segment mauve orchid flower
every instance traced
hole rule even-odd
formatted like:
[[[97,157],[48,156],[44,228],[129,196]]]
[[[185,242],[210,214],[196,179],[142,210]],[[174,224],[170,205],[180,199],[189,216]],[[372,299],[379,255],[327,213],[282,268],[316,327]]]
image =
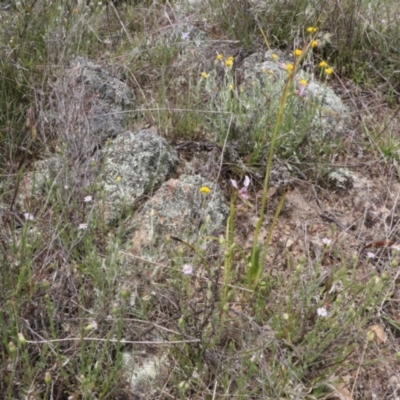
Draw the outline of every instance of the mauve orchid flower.
[[[249,199],[248,191],[247,191],[250,184],[250,178],[246,175],[243,183],[243,187],[240,189],[239,190],[238,184],[236,180],[231,179],[231,183],[233,187],[237,189],[239,193],[239,196],[245,200]]]

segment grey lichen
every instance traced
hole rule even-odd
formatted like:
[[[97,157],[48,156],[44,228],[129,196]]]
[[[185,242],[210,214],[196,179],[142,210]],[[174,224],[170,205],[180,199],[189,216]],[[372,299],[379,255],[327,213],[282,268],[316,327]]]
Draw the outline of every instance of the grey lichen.
[[[193,176],[181,175],[180,179],[171,179],[163,184],[155,194],[143,207],[135,217],[136,229],[132,242],[133,252],[143,252],[151,245],[161,246],[168,235],[174,235],[190,242],[196,242],[201,231],[205,234],[215,233],[223,227],[229,211],[226,201],[222,192],[216,184],[206,180],[199,175]],[[202,186],[210,188],[210,193],[206,194],[199,191]]]
[[[104,166],[100,179],[104,192],[107,206],[106,219],[111,220],[118,217],[120,213],[132,206],[139,197],[145,194],[149,194],[169,177],[178,162],[175,150],[161,137],[151,130],[144,130],[136,133],[128,132],[120,135],[108,144],[102,152],[104,159]]]

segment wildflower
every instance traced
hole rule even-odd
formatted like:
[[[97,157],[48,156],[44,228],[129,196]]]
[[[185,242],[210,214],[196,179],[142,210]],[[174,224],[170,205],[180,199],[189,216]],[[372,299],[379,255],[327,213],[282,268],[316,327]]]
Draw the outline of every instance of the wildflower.
[[[371,259],[375,258],[375,254],[371,252],[368,252],[366,256],[367,256],[367,258]]]
[[[313,40],[312,42],[311,40],[311,48],[314,48],[318,46],[318,41],[317,40]]]
[[[120,182],[122,178],[120,177],[122,176],[118,176],[116,179],[117,182]]]
[[[225,66],[228,67],[232,67],[234,58],[233,57],[229,57],[225,62]]]
[[[297,57],[301,56],[302,52],[303,51],[299,49],[295,49],[293,53],[294,56]]]
[[[25,219],[26,220],[30,220],[30,221],[34,220],[34,215],[29,213],[25,213],[23,214]]]
[[[221,61],[223,59],[223,55],[218,53],[217,54],[216,59],[217,61]]]
[[[231,183],[233,187],[239,191],[239,196],[245,200],[247,200],[249,197],[248,193],[248,189],[250,182],[250,178],[246,175],[243,183],[243,187],[239,190],[238,184],[236,180],[231,179]]]
[[[307,84],[303,84],[300,82],[298,82],[299,90],[294,93],[301,97],[306,97],[306,90]]]
[[[321,307],[317,309],[317,315],[324,318],[328,316],[328,312],[326,308],[325,307]]]
[[[274,60],[276,60],[280,57],[276,54],[274,52],[272,55],[271,53],[271,58]]]
[[[209,77],[209,73],[208,75],[207,73],[203,71],[204,72],[200,72],[202,73],[200,74],[202,78],[207,79]]]
[[[317,65],[322,68],[328,67],[328,65],[325,61],[322,61]]]
[[[327,239],[326,237],[322,239],[322,243],[326,245],[326,246],[330,246],[332,242],[332,240],[328,238]]]
[[[91,202],[93,198],[91,198],[93,197],[89,195],[84,198],[84,202]]]
[[[182,269],[182,273],[185,275],[191,275],[193,272],[193,266],[189,264],[184,264]]]
[[[307,85],[307,81],[305,79],[301,79],[298,81],[301,86],[306,86]]]
[[[234,90],[234,86],[235,85],[231,84],[230,83],[229,88],[232,92]]]
[[[85,327],[85,331],[97,330],[98,328],[98,326],[97,322],[93,320],[92,322]]]
[[[294,67],[293,64],[289,63],[285,65],[286,69],[290,72],[293,71]]]
[[[325,72],[327,75],[331,75],[333,73],[333,69],[331,68],[327,68],[326,67]]]
[[[268,71],[267,70],[266,68],[262,68],[261,72],[264,74]]]
[[[210,188],[206,186],[203,186],[199,189],[200,193],[204,194],[208,194],[212,191],[211,190]]]
[[[310,26],[311,27],[307,27],[307,32],[310,33],[315,33],[317,30],[317,28]]]
[[[79,230],[86,230],[88,228],[88,224],[86,223],[80,223],[78,227]]]
[[[188,32],[182,32],[181,35],[181,39],[184,40],[189,40],[190,38],[190,36]]]

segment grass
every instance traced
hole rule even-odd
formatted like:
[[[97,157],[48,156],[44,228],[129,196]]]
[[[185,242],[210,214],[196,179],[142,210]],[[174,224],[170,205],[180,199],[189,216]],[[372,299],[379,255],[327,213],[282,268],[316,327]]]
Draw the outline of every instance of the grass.
[[[303,0],[245,2],[212,0],[197,3],[149,1],[93,2],[70,5],[62,1],[25,0],[1,9],[0,58],[0,216],[3,222],[0,234],[0,358],[0,393],[4,399],[136,399],[295,398],[322,399],[340,395],[347,399],[392,398],[399,355],[398,274],[397,230],[398,145],[396,126],[398,110],[399,8],[397,1],[316,1],[313,7]],[[55,82],[77,56],[85,56],[102,65],[112,65],[113,73],[134,89],[139,108],[126,116],[132,131],[151,125],[172,144],[212,142],[215,150],[210,157],[213,177],[222,187],[230,206],[224,232],[209,234],[206,219],[194,243],[167,237],[160,248],[155,240],[149,254],[132,254],[129,250],[133,219],[145,200],[129,205],[118,220],[108,223],[103,209],[87,195],[103,201],[102,182],[92,178],[64,185],[42,180],[35,170],[40,161],[58,156],[62,163],[48,166],[54,174],[67,177],[91,144],[62,141],[75,123],[75,113],[55,107]],[[344,137],[315,136],[316,121],[332,117],[317,97],[302,96],[300,79],[319,82],[322,88],[333,88],[344,100],[352,116]],[[352,189],[331,188],[330,171],[340,167],[351,168],[361,179],[353,185],[365,199]],[[153,374],[133,384],[127,366],[127,359]],[[230,178],[242,182],[249,175],[248,198],[230,186]],[[281,186],[273,178],[282,167],[296,178]],[[85,173],[93,178],[95,167],[86,159]],[[201,193],[203,207],[214,193]],[[330,65],[332,74],[318,66],[322,60]],[[293,49],[302,49],[302,54],[292,58]]]

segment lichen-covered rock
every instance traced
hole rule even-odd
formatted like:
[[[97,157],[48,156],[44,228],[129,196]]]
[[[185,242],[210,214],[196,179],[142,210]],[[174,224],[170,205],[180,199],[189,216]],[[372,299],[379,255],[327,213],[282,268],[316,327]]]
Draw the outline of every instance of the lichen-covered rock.
[[[125,351],[122,354],[122,363],[124,367],[124,375],[127,379],[131,388],[138,396],[138,398],[144,398],[148,399],[150,394],[156,395],[151,391],[155,391],[156,384],[159,379],[163,375],[162,370],[169,367],[166,354],[160,355],[142,355],[143,352]]]
[[[135,108],[136,102],[133,90],[116,77],[112,76],[105,68],[82,57],[79,57],[73,61],[71,68],[67,70],[60,76],[55,85],[54,90],[55,103],[57,116],[56,123],[61,135],[61,141],[69,143],[77,140],[80,149],[92,149],[109,138],[115,136],[124,131],[126,115],[123,111]]]
[[[106,208],[105,216],[108,221],[115,219],[123,212],[131,208],[135,201],[144,194],[149,194],[170,177],[178,161],[175,150],[161,137],[151,130],[143,130],[135,133],[127,132],[120,135],[109,143],[101,152],[104,159],[104,163],[100,178],[104,193]]]
[[[332,189],[337,190],[348,190],[352,189],[355,185],[358,186],[360,179],[355,173],[345,168],[338,168],[329,172],[328,177],[328,182]]]
[[[293,116],[292,121],[284,134],[292,141],[300,137],[300,130],[308,127],[307,138],[312,139],[323,139],[329,136],[339,136],[344,135],[350,121],[349,109],[326,83],[314,80],[311,74],[299,68],[294,79],[296,95],[289,98],[285,110],[290,110]],[[268,50],[264,56],[258,53],[250,56],[244,61],[242,69],[244,77],[243,91],[244,95],[242,101],[246,108],[245,118],[238,122],[243,131],[255,125],[267,126],[271,118],[275,121],[288,73],[284,65],[294,64],[294,60],[284,53],[278,50]],[[299,83],[300,80],[304,80],[308,83],[303,90]],[[303,61],[308,65],[308,61]]]
[[[194,176],[181,175],[179,179],[171,179],[164,183],[151,199],[145,203],[142,209],[135,215],[134,220],[136,227],[131,250],[135,253],[143,253],[151,246],[162,246],[168,234],[195,244],[201,231],[205,236],[219,231],[224,225],[229,209],[222,192],[218,186],[198,175]],[[210,187],[210,192],[206,194],[199,191],[201,187]]]

